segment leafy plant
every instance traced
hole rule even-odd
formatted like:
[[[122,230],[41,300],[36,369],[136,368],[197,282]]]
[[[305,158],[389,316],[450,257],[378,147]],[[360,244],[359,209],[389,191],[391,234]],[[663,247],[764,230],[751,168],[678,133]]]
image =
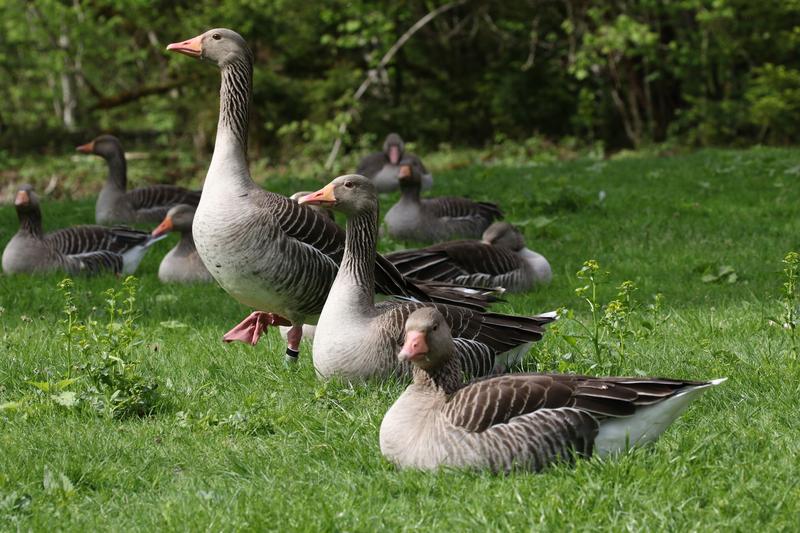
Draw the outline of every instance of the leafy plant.
[[[111,288],[104,292],[107,318],[103,324],[90,317],[83,319],[79,317],[72,292],[73,282],[68,278],[57,284],[64,301],[63,318],[59,321],[66,365],[62,372],[47,374],[47,381],[28,381],[34,389],[34,394],[17,402],[8,402],[0,406],[6,411],[18,410],[30,405],[51,405],[70,409],[80,407],[114,418],[149,415],[160,404],[158,382],[141,374],[139,361],[131,357],[139,343],[136,322],[136,279],[130,275],[124,281],[121,290]]]
[[[798,360],[799,349],[798,344],[798,335],[797,331],[800,318],[800,312],[798,309],[798,298],[800,298],[800,291],[798,285],[800,281],[800,254],[796,252],[788,252],[782,261],[784,265],[783,273],[785,278],[781,292],[782,315],[779,322],[785,330],[789,332],[791,341],[792,353],[796,361]]]

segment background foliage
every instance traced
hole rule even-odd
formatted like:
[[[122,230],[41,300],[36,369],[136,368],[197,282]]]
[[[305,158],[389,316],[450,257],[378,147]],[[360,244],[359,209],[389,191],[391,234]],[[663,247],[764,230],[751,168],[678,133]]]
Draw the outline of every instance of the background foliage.
[[[533,137],[572,138],[610,148],[635,147],[671,139],[694,145],[792,142],[800,129],[800,0],[634,0],[610,2],[535,0],[492,2],[466,0],[437,17],[412,37],[383,71],[376,72],[368,93],[358,102],[343,146],[350,151],[374,144],[391,129],[430,148],[442,144],[483,145]],[[283,162],[299,155],[324,158],[360,83],[402,33],[443,1],[337,0],[302,2],[288,0],[196,1],[95,0],[0,1],[0,142],[6,153],[48,147],[60,151],[101,131],[113,131],[128,139],[206,153],[213,137],[217,108],[218,72],[164,51],[166,43],[189,38],[213,26],[228,26],[242,33],[253,47],[256,59],[252,138],[253,155]]]

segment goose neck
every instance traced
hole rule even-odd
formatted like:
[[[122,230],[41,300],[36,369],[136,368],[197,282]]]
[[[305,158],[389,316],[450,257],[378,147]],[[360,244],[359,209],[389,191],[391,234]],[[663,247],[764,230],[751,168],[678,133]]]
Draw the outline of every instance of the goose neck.
[[[105,157],[108,167],[108,172],[107,185],[120,190],[125,191],[127,186],[127,169],[125,156],[123,150],[115,150],[113,153]]]
[[[400,198],[400,203],[412,203],[417,204],[420,202],[420,198],[421,186],[414,184],[408,184],[401,186],[400,191],[401,191]]]
[[[18,212],[18,217],[20,226],[19,229],[20,232],[29,234],[35,237],[39,238],[43,236],[41,213],[38,208],[37,209],[24,212]]]
[[[369,212],[356,214],[347,219],[346,229],[345,250],[336,280],[339,283],[346,282],[351,288],[359,303],[366,306],[372,306],[374,299],[374,286],[376,254],[377,210]]]
[[[451,354],[447,361],[439,368],[426,370],[414,365],[412,370],[413,380],[415,384],[429,389],[433,389],[444,394],[451,394],[461,388],[463,381],[461,367],[456,358]]]
[[[249,112],[252,83],[252,57],[248,54],[221,67],[220,110],[214,152],[206,183],[213,186],[218,176],[224,176],[227,181],[232,179],[242,185],[252,185],[247,159],[247,138],[249,122]],[[225,185],[231,185],[229,181]]]

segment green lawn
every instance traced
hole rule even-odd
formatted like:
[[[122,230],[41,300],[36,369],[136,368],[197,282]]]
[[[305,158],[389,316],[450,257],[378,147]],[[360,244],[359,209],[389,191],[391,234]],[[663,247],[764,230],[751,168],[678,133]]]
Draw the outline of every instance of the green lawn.
[[[513,529],[652,530],[796,530],[800,511],[800,426],[796,415],[800,399],[800,362],[793,360],[790,332],[769,322],[781,316],[782,259],[787,251],[800,249],[800,150],[756,149],[745,151],[702,151],[685,156],[553,163],[521,168],[475,166],[436,172],[438,194],[465,194],[500,202],[512,222],[524,223],[529,245],[550,259],[555,277],[551,287],[526,296],[511,296],[499,309],[529,314],[567,306],[584,323],[591,321],[587,306],[574,294],[581,281],[574,275],[586,259],[595,259],[610,273],[598,299],[607,303],[623,280],[634,280],[642,307],[633,313],[623,354],[617,348],[598,359],[584,339],[572,340],[581,327],[567,318],[528,355],[527,369],[662,375],[700,379],[728,376],[728,382],[706,393],[654,446],[610,460],[590,460],[536,474],[516,473],[506,476],[454,471],[427,473],[395,470],[379,453],[378,432],[383,413],[406,385],[401,382],[356,386],[316,380],[306,345],[297,368],[284,368],[282,341],[274,331],[257,347],[221,344],[220,335],[249,312],[215,286],[185,287],[163,286],[155,279],[159,260],[175,240],[159,243],[139,269],[137,342],[128,356],[143,360],[138,372],[159,382],[162,399],[152,417],[116,419],[98,415],[86,406],[62,407],[38,394],[29,381],[52,381],[65,374],[67,363],[61,324],[63,301],[55,286],[62,277],[0,277],[0,404],[19,402],[0,410],[0,530],[314,530],[373,531],[379,528],[462,530]],[[104,289],[122,285],[118,278],[76,279],[74,290],[79,316],[104,318]],[[93,221],[92,200],[43,202],[46,228]],[[12,206],[0,206],[0,244],[4,245],[17,226]],[[315,181],[279,179],[268,186],[282,192],[315,188]],[[653,294],[663,293],[663,304],[650,331],[642,325]],[[708,281],[725,265],[735,270],[718,281]]]

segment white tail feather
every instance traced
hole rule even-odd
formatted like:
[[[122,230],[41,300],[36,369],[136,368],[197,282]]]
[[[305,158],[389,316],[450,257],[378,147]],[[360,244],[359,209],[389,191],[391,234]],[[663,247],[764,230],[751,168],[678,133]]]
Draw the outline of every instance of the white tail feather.
[[[667,399],[652,405],[639,408],[633,416],[622,418],[612,418],[601,421],[599,432],[595,440],[595,453],[601,456],[621,452],[633,447],[641,446],[657,439],[666,429],[669,425],[683,413],[692,401],[708,388],[724,382],[727,378],[722,378],[710,381],[705,384],[690,388]]]

